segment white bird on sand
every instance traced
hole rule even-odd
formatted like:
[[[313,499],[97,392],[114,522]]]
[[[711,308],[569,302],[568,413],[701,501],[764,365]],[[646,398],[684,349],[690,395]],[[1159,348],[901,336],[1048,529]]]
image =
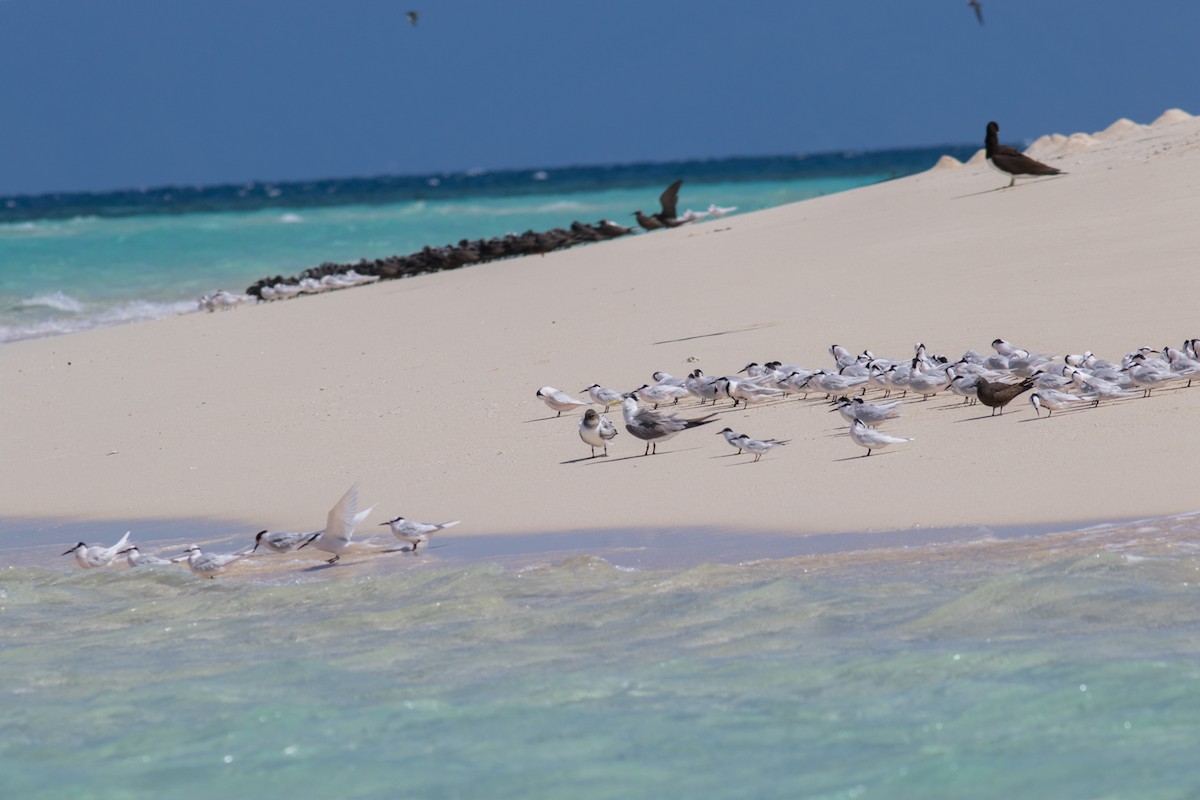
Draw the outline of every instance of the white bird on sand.
[[[1040,418],[1040,408],[1045,407],[1048,411],[1048,416],[1051,416],[1054,410],[1063,410],[1087,401],[1078,396],[1051,389],[1042,389],[1030,395],[1029,402],[1034,408],[1036,413]]]
[[[586,391],[592,399],[597,403],[605,407],[622,404],[625,394],[616,390],[596,384],[593,384],[580,391]]]
[[[454,520],[441,523],[426,523],[409,520],[398,516],[382,524],[388,525],[397,539],[411,544],[414,555],[419,545],[428,543],[430,535],[436,532],[455,525],[460,524],[461,520]]]
[[[204,553],[198,545],[192,544],[185,550],[187,566],[195,574],[202,577],[214,578],[235,562],[249,555],[253,550],[245,550],[234,553],[224,554]]]
[[[818,370],[810,376],[808,383],[809,387],[815,388],[828,394],[840,394],[857,387],[864,386],[869,380],[865,377],[848,377],[835,373],[828,373],[823,370]]]
[[[127,562],[130,567],[149,566],[160,566],[169,565],[175,563],[175,561],[148,554],[142,554],[137,546],[133,546],[120,551],[118,554],[124,554],[127,558]]]
[[[201,298],[199,303],[201,310],[205,310],[211,313],[217,309],[226,310],[237,306],[249,301],[251,298],[249,295],[232,293],[222,289]]]
[[[866,457],[870,455],[873,449],[881,449],[891,444],[912,441],[911,437],[902,437],[892,436],[879,431],[875,428],[869,426],[857,419],[852,424],[850,430],[850,437],[859,445],[867,449]]]
[[[588,402],[577,399],[551,386],[544,386],[537,391],[536,396],[542,399],[549,408],[556,411],[559,417],[563,411],[569,411],[591,404]]]
[[[269,532],[264,530],[257,534],[252,552],[256,550],[261,545],[274,552],[281,553],[291,552],[299,549],[321,534],[320,530],[305,532],[293,532],[285,531]]]
[[[83,542],[79,542],[73,547],[61,554],[68,555],[73,553],[79,566],[86,569],[108,566],[114,561],[121,550],[125,549],[131,534],[128,530],[121,539],[114,545],[110,547],[105,547],[98,545],[89,546]]]
[[[744,435],[736,432],[731,429],[732,428],[726,427],[716,435],[723,435],[728,444],[737,449],[737,454],[742,454],[743,448],[739,441]]]
[[[579,423],[579,433],[581,440],[592,448],[592,458],[596,457],[595,446],[603,447],[605,456],[607,456],[607,442],[614,438],[619,433],[611,421],[593,409],[589,408],[585,412]]]
[[[326,527],[313,538],[296,548],[302,548],[311,544],[318,549],[334,555],[327,563],[332,564],[339,560],[340,555],[353,545],[352,537],[355,527],[365,519],[373,509],[374,505],[361,512],[357,512],[358,495],[358,484],[354,483],[328,513]]]
[[[647,442],[644,455],[656,454],[657,443],[666,441],[684,430],[711,422],[717,414],[710,414],[700,418],[684,419],[672,414],[665,414],[639,408],[636,393],[630,393],[623,402],[623,416],[627,430],[634,436]]]
[[[684,384],[689,393],[701,399],[702,406],[707,400],[711,400],[715,403],[721,391],[717,383],[717,378],[704,375],[701,369],[696,369],[689,375]]]
[[[852,423],[857,419],[869,424],[875,424],[902,416],[899,411],[900,401],[878,404],[865,402],[861,397],[852,400],[844,396],[837,398],[835,410],[839,411],[846,421]]]
[[[736,407],[741,401],[748,405],[784,397],[787,393],[781,389],[757,385],[748,381],[734,380],[727,377],[717,379],[717,387],[733,400]]]
[[[1168,384],[1179,379],[1179,376],[1172,372],[1167,368],[1161,367],[1157,361],[1151,363],[1141,355],[1133,357],[1133,364],[1127,371],[1131,383],[1143,390],[1143,397],[1148,397],[1154,389]]]
[[[776,439],[763,440],[753,439],[743,433],[736,441],[736,445],[750,452],[755,454],[754,462],[758,462],[764,454],[773,448],[787,444],[789,440],[774,440]]]
[[[681,385],[676,385],[665,383],[659,383],[652,386],[646,384],[635,390],[642,400],[654,404],[656,408],[660,404],[670,401],[676,405],[680,398],[690,396],[688,390]]]

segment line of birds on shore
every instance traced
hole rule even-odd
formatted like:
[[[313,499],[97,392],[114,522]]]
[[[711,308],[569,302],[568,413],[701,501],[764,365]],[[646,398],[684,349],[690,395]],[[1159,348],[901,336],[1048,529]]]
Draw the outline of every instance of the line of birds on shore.
[[[296,552],[310,545],[316,549],[332,555],[325,563],[332,565],[347,551],[366,542],[353,539],[354,531],[374,509],[374,505],[358,512],[358,484],[353,484],[328,512],[325,527],[307,532],[259,531],[253,545],[231,553],[210,553],[193,543],[180,554],[168,557],[141,553],[138,547],[129,543],[131,533],[127,531],[117,543],[111,546],[89,545],[81,541],[61,555],[74,555],[78,566],[85,569],[107,567],[116,564],[123,554],[128,567],[162,566],[183,563],[195,574],[202,577],[215,578],[237,562],[254,554],[260,546],[266,551],[277,553]],[[425,523],[397,516],[379,524],[387,525],[395,538],[406,545],[401,551],[416,555],[420,546],[426,545],[433,534],[461,523],[459,519],[440,523]]]
[[[605,241],[635,233],[637,229],[605,219],[590,224],[575,220],[566,228],[561,227],[542,232],[530,230],[520,234],[512,233],[488,239],[464,240],[440,247],[427,246],[414,253],[345,264],[328,262],[307,269],[292,278],[279,275],[259,279],[242,293],[219,290],[199,299],[200,310],[225,310],[248,302],[263,301],[268,302],[378,281],[408,277],[502,259],[546,253],[583,244]],[[647,215],[638,210],[632,213],[645,231],[675,227],[709,218],[721,217],[737,211],[737,206],[724,207],[713,203],[701,211],[689,209],[677,214],[678,193],[683,183],[682,178],[672,183],[659,197],[660,211]]]
[[[900,400],[887,400],[894,393],[920,395],[922,400],[947,392],[962,397],[964,405],[979,403],[1002,415],[1005,407],[1027,391],[1036,415],[1098,404],[1102,401],[1150,396],[1154,389],[1186,383],[1186,389],[1200,376],[1200,339],[1188,339],[1179,347],[1138,347],[1116,363],[1100,359],[1090,352],[1066,355],[1058,365],[1056,355],[1034,353],[999,338],[990,343],[995,352],[987,357],[972,349],[956,361],[931,353],[919,342],[911,359],[896,360],[876,357],[868,350],[856,355],[837,344],[829,348],[835,367],[812,369],[776,361],[750,363],[733,375],[707,376],[698,368],[682,379],[661,371],[653,374],[654,383],[623,392],[595,383],[581,390],[589,399],[581,399],[547,385],[535,393],[556,415],[585,409],[578,423],[578,436],[591,450],[591,458],[608,455],[608,445],[620,431],[602,412],[620,405],[626,432],[645,443],[644,455],[656,454],[658,445],[685,431],[714,422],[717,412],[689,418],[657,410],[661,405],[692,397],[701,406],[731,399],[733,408],[783,400],[794,394],[822,393],[849,424],[849,438],[868,452],[913,440],[879,431],[878,426],[900,417]],[[721,433],[732,448],[754,454],[754,461],[790,440],[752,437],[726,428]],[[868,390],[877,390],[883,396],[869,403],[864,396]]]

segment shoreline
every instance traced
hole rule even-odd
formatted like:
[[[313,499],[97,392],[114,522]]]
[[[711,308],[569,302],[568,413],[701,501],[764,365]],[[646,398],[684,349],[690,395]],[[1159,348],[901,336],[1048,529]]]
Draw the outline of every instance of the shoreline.
[[[547,384],[572,392],[596,382],[626,391],[648,381],[652,372],[731,374],[750,362],[777,359],[828,369],[831,342],[897,359],[912,357],[914,341],[952,358],[1002,337],[1032,351],[1061,355],[1089,350],[1112,360],[1141,345],[1161,346],[1199,335],[1189,287],[1199,235],[1191,224],[1191,198],[1200,175],[1200,119],[1129,128],[1045,156],[1070,175],[1003,188],[1007,181],[985,165],[969,163],[723,220],[575,249],[338,292],[311,299],[10,343],[0,349],[6,388],[0,406],[1,469],[3,517],[269,519],[276,529],[315,530],[346,486],[361,480],[362,507],[379,503],[365,528],[398,514],[418,519],[462,519],[461,533],[681,527],[807,533],[970,525],[981,519],[999,526],[1158,516],[1195,511],[1188,471],[1200,431],[1186,424],[1200,409],[1200,389],[1156,390],[1151,397],[1036,419],[1024,403],[995,418],[955,397],[908,401],[888,432],[914,439],[865,458],[821,399],[793,400],[746,409],[722,404],[716,424],[682,434],[649,458],[621,424],[609,458],[588,461],[572,415],[552,420],[534,392]],[[757,437],[792,440],[753,466],[712,434],[727,424]],[[685,418],[711,412],[688,405]]]
[[[581,559],[600,559],[616,569],[682,570],[709,565],[750,566],[808,561],[851,568],[887,565],[898,560],[945,561],[968,548],[998,564],[1014,564],[1017,550],[1022,561],[1044,560],[1082,541],[1084,548],[1113,549],[1113,542],[1140,542],[1148,533],[1179,529],[1200,533],[1200,511],[1153,518],[1079,521],[1069,525],[1053,524],[996,526],[981,525],[896,530],[808,533],[692,528],[595,529],[463,535],[441,534],[415,559],[386,533],[370,535],[334,568],[325,567],[322,554],[263,554],[251,557],[254,568],[232,568],[221,580],[334,578],[347,579],[388,575],[415,569],[452,569],[491,565],[518,570]],[[8,567],[32,567],[67,573],[125,571],[123,558],[108,568],[81,571],[70,557],[59,556],[58,549],[102,526],[113,534],[90,537],[94,543],[109,544],[119,530],[134,530],[130,542],[167,558],[196,541],[208,550],[231,551],[253,544],[253,535],[230,524],[193,520],[177,520],[157,526],[151,534],[137,534],[137,521],[78,522],[44,526],[36,532],[54,531],[56,539],[51,543],[28,531],[27,521],[6,521],[0,525],[0,556]],[[25,530],[24,538],[13,535]]]

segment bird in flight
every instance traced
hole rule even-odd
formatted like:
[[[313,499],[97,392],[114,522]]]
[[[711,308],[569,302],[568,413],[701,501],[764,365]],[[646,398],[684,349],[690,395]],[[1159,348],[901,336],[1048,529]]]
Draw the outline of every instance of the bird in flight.
[[[415,10],[411,10],[406,12],[406,17],[407,19],[413,27],[417,27],[419,16],[419,12]]]
[[[972,8],[981,27],[984,23],[981,4],[978,0],[968,0],[968,5]]]

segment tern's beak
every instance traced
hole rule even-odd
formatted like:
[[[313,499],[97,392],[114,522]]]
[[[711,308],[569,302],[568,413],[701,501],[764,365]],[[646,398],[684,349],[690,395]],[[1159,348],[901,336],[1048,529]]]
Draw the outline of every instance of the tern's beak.
[[[77,546],[76,546],[65,552],[60,555],[66,556],[64,555],[72,554],[77,548]]]

